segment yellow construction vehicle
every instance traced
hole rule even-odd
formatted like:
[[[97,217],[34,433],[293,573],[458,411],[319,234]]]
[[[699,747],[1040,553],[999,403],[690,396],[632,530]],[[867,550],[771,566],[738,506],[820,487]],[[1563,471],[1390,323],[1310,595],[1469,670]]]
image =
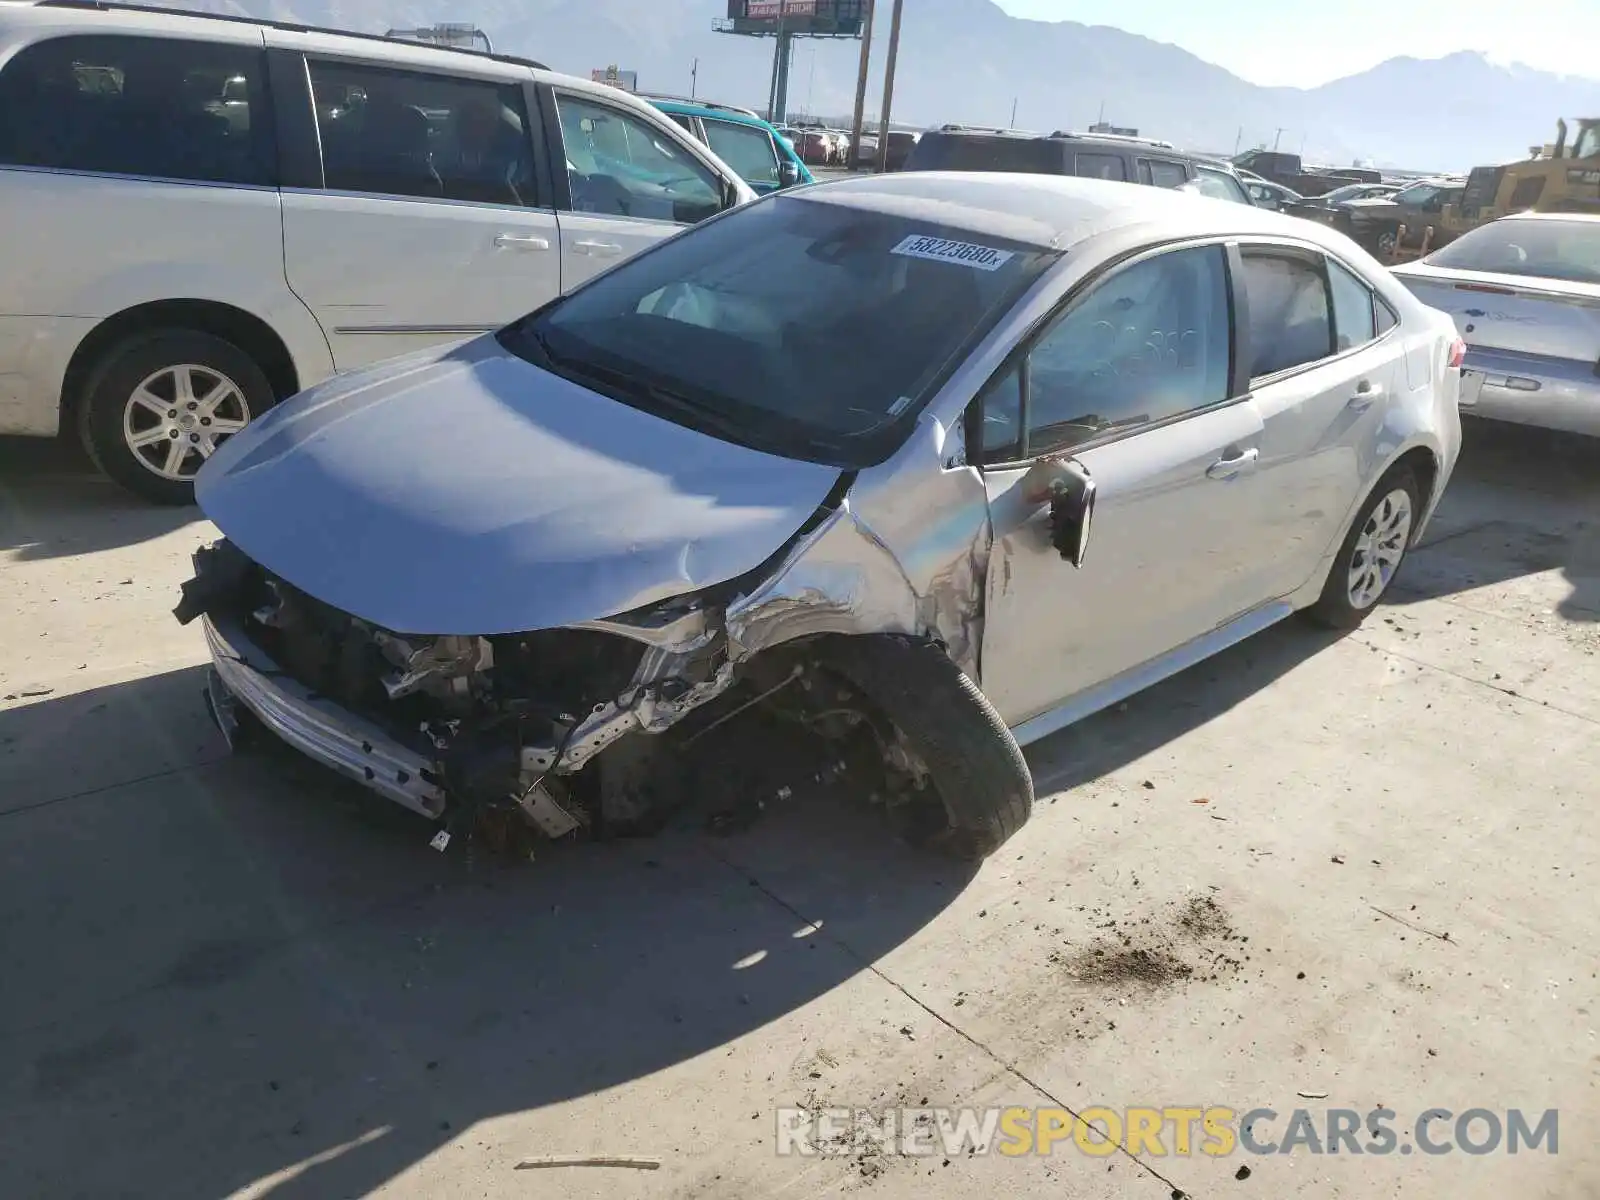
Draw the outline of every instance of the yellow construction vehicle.
[[[1530,147],[1530,158],[1508,164],[1473,168],[1459,202],[1446,207],[1440,219],[1437,241],[1442,244],[1466,231],[1510,213],[1528,211],[1563,212],[1600,212],[1600,118],[1575,119],[1571,128],[1566,120],[1558,120],[1556,142],[1540,147]]]

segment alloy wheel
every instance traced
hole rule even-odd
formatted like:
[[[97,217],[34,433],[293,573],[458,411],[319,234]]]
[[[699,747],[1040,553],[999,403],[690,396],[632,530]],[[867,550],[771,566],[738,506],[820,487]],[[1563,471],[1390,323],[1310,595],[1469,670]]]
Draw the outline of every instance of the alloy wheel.
[[[126,446],[140,464],[155,475],[176,482],[191,482],[205,460],[229,437],[243,429],[251,418],[248,402],[239,384],[213,367],[189,363],[162,368],[145,378],[131,393],[124,407],[123,433]]]
[[[1413,527],[1413,508],[1410,494],[1406,489],[1397,487],[1387,493],[1372,510],[1354,545],[1348,570],[1347,597],[1353,609],[1364,610],[1375,604],[1387,588],[1401,562]]]

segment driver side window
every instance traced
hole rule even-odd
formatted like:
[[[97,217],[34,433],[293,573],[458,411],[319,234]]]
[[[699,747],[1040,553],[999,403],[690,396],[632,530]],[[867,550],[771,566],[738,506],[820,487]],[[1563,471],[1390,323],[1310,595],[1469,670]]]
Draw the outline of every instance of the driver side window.
[[[556,94],[574,211],[691,224],[717,213],[722,207],[722,182],[668,134],[650,122],[621,109],[572,94]]]
[[[1026,360],[1027,457],[1068,449],[1112,430],[1157,422],[1225,400],[1229,392],[1231,343],[1227,272],[1223,247],[1212,246],[1164,252],[1113,273],[1076,302],[1037,340]]]

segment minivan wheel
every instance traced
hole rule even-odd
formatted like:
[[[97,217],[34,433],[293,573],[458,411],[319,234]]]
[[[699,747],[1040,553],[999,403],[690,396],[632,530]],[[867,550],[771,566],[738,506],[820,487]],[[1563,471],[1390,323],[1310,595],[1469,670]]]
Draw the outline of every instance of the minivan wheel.
[[[1332,629],[1355,630],[1377,606],[1401,566],[1421,510],[1420,490],[1411,469],[1401,466],[1386,475],[1357,514],[1336,557],[1319,600],[1306,613],[1311,619]]]
[[[85,449],[97,467],[117,483],[148,500],[169,506],[193,503],[193,477],[218,446],[275,403],[275,395],[263,371],[249,355],[233,344],[209,334],[187,330],[162,330],[139,335],[113,346],[92,372],[78,409],[78,430]]]
[[[993,853],[1030,818],[1034,788],[1027,762],[1005,722],[970,678],[935,644],[894,635],[830,636],[817,642],[813,659],[825,670],[845,680],[892,726],[897,739],[888,757],[908,759],[925,772],[926,809],[915,821],[919,842],[946,855],[970,862]]]

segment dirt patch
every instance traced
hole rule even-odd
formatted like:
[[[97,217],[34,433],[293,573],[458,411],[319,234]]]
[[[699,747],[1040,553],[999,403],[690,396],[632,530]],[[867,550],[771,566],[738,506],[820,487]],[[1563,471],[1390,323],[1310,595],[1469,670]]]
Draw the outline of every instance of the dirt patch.
[[[1155,917],[1112,918],[1095,922],[1105,933],[1080,951],[1057,959],[1075,982],[1098,988],[1132,987],[1143,990],[1155,990],[1195,982],[1216,982],[1237,975],[1250,956],[1243,951],[1248,938],[1237,933],[1227,912],[1210,896],[1197,896],[1167,904]]]

